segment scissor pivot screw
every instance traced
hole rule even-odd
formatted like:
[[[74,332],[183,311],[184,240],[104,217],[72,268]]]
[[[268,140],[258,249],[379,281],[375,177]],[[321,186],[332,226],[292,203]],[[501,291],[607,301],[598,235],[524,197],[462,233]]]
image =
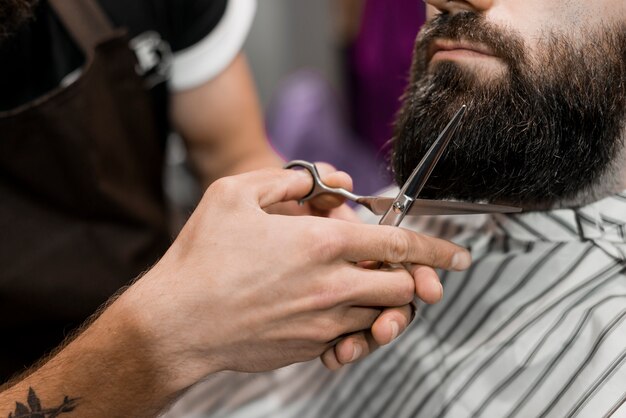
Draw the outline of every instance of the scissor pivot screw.
[[[404,212],[406,205],[400,202],[395,202],[393,205],[393,209],[395,213],[399,214]]]

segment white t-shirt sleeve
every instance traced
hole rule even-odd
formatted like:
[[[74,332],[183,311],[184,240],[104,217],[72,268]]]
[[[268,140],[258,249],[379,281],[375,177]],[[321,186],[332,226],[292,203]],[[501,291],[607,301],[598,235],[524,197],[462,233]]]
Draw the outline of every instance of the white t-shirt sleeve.
[[[172,91],[181,91],[197,87],[214,78],[228,67],[241,50],[251,27],[256,10],[256,0],[229,0],[222,18],[216,27],[206,37],[190,47],[175,53],[173,58],[169,83]]]

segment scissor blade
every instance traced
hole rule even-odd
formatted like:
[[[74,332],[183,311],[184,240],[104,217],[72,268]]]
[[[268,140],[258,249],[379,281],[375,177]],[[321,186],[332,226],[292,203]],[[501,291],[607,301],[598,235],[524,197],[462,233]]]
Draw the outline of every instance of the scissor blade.
[[[418,164],[402,187],[398,195],[394,200],[390,208],[383,216],[379,222],[382,225],[399,226],[402,220],[412,206],[412,202],[421,192],[460,124],[461,120],[464,115],[467,107],[463,105],[444,129],[436,140],[431,146],[426,154]]]
[[[402,189],[403,194],[412,198],[416,198],[422,190],[429,178],[438,162],[448,146],[466,111],[466,107],[464,104],[440,134],[436,141],[431,146],[425,155],[416,167]]]
[[[475,214],[504,213],[518,213],[522,211],[522,208],[508,206],[462,202],[458,201],[448,201],[421,199],[415,199],[406,215],[410,216],[431,215],[452,215]],[[395,199],[382,197],[374,199],[370,202],[371,209],[374,214],[379,215],[386,213],[393,203]]]

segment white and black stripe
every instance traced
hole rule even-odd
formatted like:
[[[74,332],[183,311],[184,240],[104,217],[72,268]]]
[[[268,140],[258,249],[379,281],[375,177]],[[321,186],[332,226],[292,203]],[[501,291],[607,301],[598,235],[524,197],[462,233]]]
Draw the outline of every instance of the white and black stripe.
[[[319,362],[296,365],[271,373],[250,376],[235,374],[214,377],[204,387],[200,386],[169,413],[170,417],[289,417],[298,418],[321,417],[616,417],[626,415],[626,192],[582,208],[530,213],[515,216],[423,218],[411,226],[458,242],[470,247],[475,261],[470,271],[441,274],[447,296],[440,304],[427,307],[399,340],[363,361],[334,374],[323,369]]]

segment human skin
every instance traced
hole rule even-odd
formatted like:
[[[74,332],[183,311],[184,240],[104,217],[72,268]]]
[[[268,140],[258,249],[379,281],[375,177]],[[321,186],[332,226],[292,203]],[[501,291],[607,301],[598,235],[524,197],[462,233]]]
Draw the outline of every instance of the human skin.
[[[441,12],[452,13],[458,13],[464,10],[478,12],[485,16],[486,22],[514,31],[524,40],[527,53],[531,60],[538,55],[541,40],[551,33],[568,33],[574,43],[583,28],[593,28],[602,25],[621,23],[626,22],[626,3],[621,0],[596,0],[592,2],[581,0],[557,1],[529,0],[469,0],[465,1],[427,0],[429,17]],[[446,58],[462,62],[477,69],[488,67],[493,70],[503,65],[497,58],[470,54],[459,50],[456,56],[450,56]]]
[[[185,142],[192,168],[204,190],[219,178],[266,167],[280,167],[285,163],[272,149],[265,133],[262,114],[254,83],[245,57],[240,54],[224,71],[215,78],[189,90],[172,93],[171,117],[172,123]],[[384,309],[374,328],[376,339],[369,332],[359,332],[348,335],[321,355],[322,362],[331,370],[335,370],[370,353],[383,343],[391,341],[410,322],[411,310],[409,306]],[[267,210],[273,213],[292,215],[320,215],[338,219],[359,221],[353,211],[345,205],[323,213],[318,208],[337,206],[337,200],[322,195],[316,202],[317,208],[306,205],[301,206],[294,202],[280,203]],[[412,271],[420,282],[419,298],[428,303],[436,303],[441,299],[443,291],[435,271],[426,266],[411,266]],[[337,180],[341,186],[351,188],[351,179],[344,177]],[[321,170],[330,170],[327,166],[319,165]]]
[[[270,146],[264,131],[262,116],[255,89],[245,57],[240,54],[221,74],[201,85],[185,91],[172,93],[171,119],[173,124],[186,142],[191,162],[202,186],[206,188],[219,178],[264,167],[281,167],[283,162]],[[374,325],[373,332],[363,331],[349,334],[321,355],[322,360],[327,367],[334,369],[365,356],[382,344],[386,344],[397,336],[410,321],[411,309],[407,306],[392,307],[382,311],[381,315]],[[310,205],[300,206],[293,202],[279,204],[267,209],[273,213],[296,215],[319,215],[339,219],[356,220],[355,214],[346,206],[323,211],[325,198],[327,207],[336,206],[336,201],[322,197],[314,208]],[[411,271],[420,282],[418,297],[429,303],[436,303],[442,297],[442,289],[434,270],[426,266],[411,266]],[[19,1],[0,0],[0,7],[11,8]],[[20,3],[24,5],[36,2],[28,0]]]
[[[8,416],[15,409],[15,416],[31,415],[26,411],[63,409],[63,415],[87,417],[153,417],[181,392],[204,377],[223,370],[254,372],[270,370],[296,362],[311,360],[328,350],[340,336],[372,327],[372,338],[386,340],[376,331],[381,306],[404,306],[412,300],[420,285],[419,272],[402,268],[369,270],[359,263],[373,260],[421,265],[449,269],[465,269],[471,264],[468,252],[453,244],[398,228],[368,225],[321,217],[272,215],[263,209],[276,203],[302,198],[312,188],[310,174],[291,170],[268,169],[217,180],[210,186],[198,207],[172,246],[156,265],[116,300],[74,340],[38,369],[9,385],[0,394],[0,416]]]
[[[515,32],[524,42],[524,47],[531,64],[541,55],[541,43],[551,34],[565,34],[575,46],[583,38],[583,34],[593,29],[608,26],[618,27],[626,22],[626,3],[622,0],[596,0],[592,1],[580,0],[556,1],[532,0],[426,0],[428,17],[431,18],[439,13],[459,13],[465,11],[477,12],[483,15],[487,23]],[[477,73],[483,82],[494,82],[505,69],[504,63],[496,57],[461,48],[434,55],[429,65],[436,65],[437,61],[451,60]],[[619,170],[617,183],[621,183],[621,189],[626,188],[626,147],[623,147],[620,159],[617,164]],[[626,138],[626,127],[622,138]]]

